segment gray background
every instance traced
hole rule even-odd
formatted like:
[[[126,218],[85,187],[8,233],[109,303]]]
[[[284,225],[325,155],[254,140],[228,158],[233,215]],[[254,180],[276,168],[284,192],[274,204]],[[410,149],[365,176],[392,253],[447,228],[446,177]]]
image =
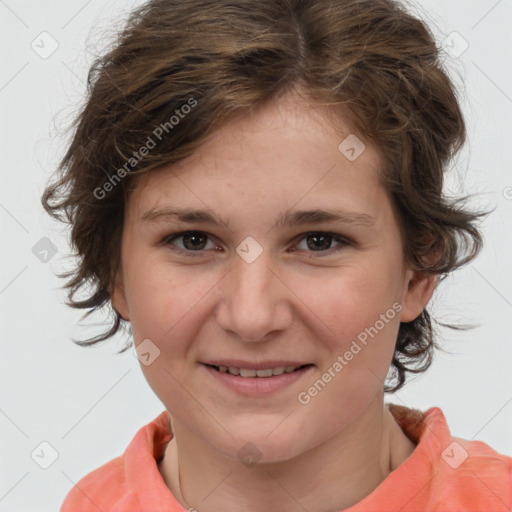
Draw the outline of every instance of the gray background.
[[[97,317],[85,327],[78,326],[81,312],[65,307],[61,281],[54,275],[69,266],[67,237],[63,227],[47,218],[40,205],[40,196],[67,143],[62,133],[84,95],[86,74],[94,52],[101,50],[126,11],[140,2],[104,1],[28,1],[0,0],[1,64],[0,68],[1,148],[0,222],[2,241],[0,256],[0,307],[2,356],[0,360],[0,511],[57,511],[67,492],[82,476],[122,453],[138,429],[156,417],[165,408],[150,389],[131,350],[119,356],[115,352],[125,343],[121,338],[91,349],[76,347],[69,338],[93,333],[103,318]],[[510,369],[512,350],[509,322],[512,317],[512,285],[510,227],[512,212],[511,134],[512,130],[512,0],[466,1],[427,0],[418,4],[446,51],[446,62],[463,96],[470,139],[447,180],[447,190],[456,193],[477,193],[474,206],[497,209],[483,224],[486,247],[476,262],[444,281],[430,304],[434,315],[444,322],[477,323],[477,329],[460,333],[442,329],[442,345],[449,353],[438,353],[432,369],[386,400],[422,409],[440,406],[455,437],[482,440],[501,453],[512,454],[512,379]],[[45,470],[31,456],[35,449],[41,463],[50,462],[51,448],[41,442],[50,443],[59,457]],[[58,251],[52,258],[52,244]],[[52,45],[59,45],[51,55]]]

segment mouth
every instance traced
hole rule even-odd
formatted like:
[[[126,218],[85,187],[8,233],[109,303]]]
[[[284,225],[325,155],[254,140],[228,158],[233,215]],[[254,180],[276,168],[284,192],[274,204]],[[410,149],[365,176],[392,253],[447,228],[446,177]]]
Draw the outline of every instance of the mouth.
[[[281,366],[262,369],[244,368],[231,366],[215,365],[205,364],[220,373],[228,374],[245,378],[268,378],[296,372],[308,367],[314,366],[311,364],[307,364],[292,366]]]
[[[214,380],[211,381],[212,389],[217,390],[220,385],[219,391],[223,388],[244,397],[261,398],[273,396],[278,393],[283,393],[287,390],[297,389],[300,381],[305,388],[307,382],[314,373],[315,364],[302,364],[286,365],[276,362],[280,366],[270,365],[266,363],[245,363],[245,366],[259,366],[259,369],[244,367],[221,365],[219,360],[215,362],[220,364],[202,363],[203,367]],[[208,389],[210,384],[205,384]]]

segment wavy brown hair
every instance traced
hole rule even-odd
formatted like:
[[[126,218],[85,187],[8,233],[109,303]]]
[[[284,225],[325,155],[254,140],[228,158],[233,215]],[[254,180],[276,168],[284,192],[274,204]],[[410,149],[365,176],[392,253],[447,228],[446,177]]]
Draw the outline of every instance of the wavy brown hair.
[[[449,162],[465,143],[465,125],[454,86],[443,67],[440,52],[428,27],[394,0],[151,0],[133,12],[109,52],[97,58],[89,71],[87,100],[72,126],[72,140],[54,178],[41,199],[47,213],[71,225],[71,243],[79,263],[65,275],[69,306],[88,310],[83,318],[106,306],[114,320],[106,332],[75,344],[90,345],[111,338],[125,323],[110,301],[116,272],[119,267],[124,208],[139,175],[173,163],[190,155],[228,119],[248,114],[252,109],[293,89],[302,91],[310,102],[346,111],[354,129],[377,145],[384,163],[381,179],[394,203],[402,233],[405,262],[417,270],[439,275],[439,279],[475,258],[483,242],[476,223],[485,213],[470,211],[464,204],[468,197],[450,200],[443,194],[443,178]],[[426,309],[413,321],[400,324],[391,370],[396,385],[384,389],[391,393],[403,387],[407,372],[420,373],[429,368],[436,345],[432,320]],[[168,128],[158,144],[140,159],[135,157],[157,127],[164,125]],[[192,100],[197,103],[175,122],[170,123],[171,116],[185,113],[184,105]],[[89,297],[77,301],[77,292],[89,288]],[[104,186],[108,179],[116,186]]]

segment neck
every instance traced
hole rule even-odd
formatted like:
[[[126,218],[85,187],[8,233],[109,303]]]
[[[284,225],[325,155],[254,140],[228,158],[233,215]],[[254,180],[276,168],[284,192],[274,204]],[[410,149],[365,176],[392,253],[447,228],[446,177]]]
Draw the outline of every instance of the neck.
[[[173,420],[174,437],[167,445],[164,456],[159,465],[163,478],[173,494],[185,509],[194,508],[203,512],[212,512],[216,511],[233,512],[243,509],[252,512],[266,512],[271,509],[287,512],[302,512],[306,510],[329,512],[341,510],[354,505],[368,495],[414,451],[415,445],[404,434],[388,409],[384,408],[382,394],[377,394],[376,398],[360,416],[344,429],[328,441],[305,453],[286,461],[258,464],[248,467],[221,454],[201,439],[197,438],[178,421]]]

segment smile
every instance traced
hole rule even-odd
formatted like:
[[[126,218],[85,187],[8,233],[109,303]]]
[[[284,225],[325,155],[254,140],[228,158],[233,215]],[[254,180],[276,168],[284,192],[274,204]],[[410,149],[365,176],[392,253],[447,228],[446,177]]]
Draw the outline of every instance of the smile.
[[[232,367],[210,365],[218,371],[222,373],[228,373],[232,375],[243,377],[252,378],[257,377],[261,378],[265,378],[282,375],[284,373],[291,373],[308,365],[280,367],[269,368],[265,369],[261,369],[255,370],[255,369]]]
[[[203,368],[212,376],[215,390],[217,382],[223,388],[246,397],[267,397],[273,394],[298,385],[298,381],[302,381],[314,372],[315,365],[311,364],[288,366],[274,366],[267,368],[262,363],[260,369],[208,364],[203,363]],[[302,384],[303,389],[307,384]]]

